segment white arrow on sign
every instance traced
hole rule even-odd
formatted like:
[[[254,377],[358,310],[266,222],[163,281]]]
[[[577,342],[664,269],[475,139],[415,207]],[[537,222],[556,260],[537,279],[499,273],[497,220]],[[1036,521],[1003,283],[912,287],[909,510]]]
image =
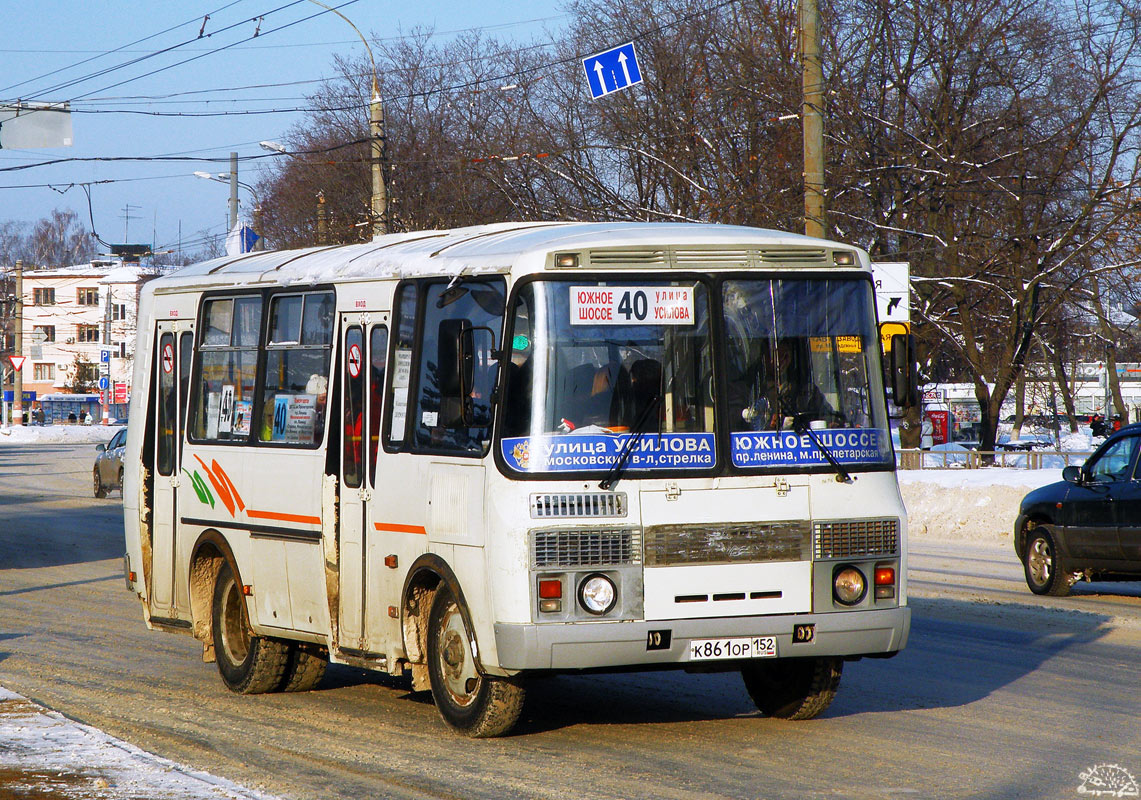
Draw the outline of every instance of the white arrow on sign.
[[[10,361],[15,371],[20,371],[27,357],[21,356],[10,356]]]
[[[594,70],[595,70],[599,80],[599,84],[603,93],[604,94],[608,93],[604,76],[604,69],[600,61],[596,60],[594,63]]]
[[[619,53],[618,60],[620,63],[624,74],[626,86],[631,83],[631,78],[627,64],[627,57],[625,53]]]

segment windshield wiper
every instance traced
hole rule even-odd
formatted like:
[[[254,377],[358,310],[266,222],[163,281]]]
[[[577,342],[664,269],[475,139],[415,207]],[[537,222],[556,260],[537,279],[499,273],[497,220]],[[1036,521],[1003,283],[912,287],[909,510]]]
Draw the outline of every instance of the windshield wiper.
[[[599,488],[603,490],[609,490],[616,486],[625,470],[631,455],[637,444],[646,432],[651,415],[659,406],[664,392],[659,391],[643,408],[617,458],[599,484]]]
[[[793,418],[793,429],[798,434],[807,434],[832,468],[836,471],[836,482],[851,483],[852,479],[849,473],[844,469],[820,440],[815,431],[810,426],[804,415],[798,415]]]

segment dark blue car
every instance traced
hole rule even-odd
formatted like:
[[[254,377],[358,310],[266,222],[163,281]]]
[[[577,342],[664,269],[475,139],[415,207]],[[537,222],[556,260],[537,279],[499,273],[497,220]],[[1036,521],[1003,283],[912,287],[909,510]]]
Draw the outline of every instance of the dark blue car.
[[[1077,580],[1141,580],[1141,466],[1137,465],[1141,441],[1141,423],[1123,428],[1106,440],[1082,467],[1068,466],[1062,472],[1063,481],[1033,490],[1024,497],[1014,529],[1014,547],[1023,565],[1028,586],[1035,594],[1065,596]]]

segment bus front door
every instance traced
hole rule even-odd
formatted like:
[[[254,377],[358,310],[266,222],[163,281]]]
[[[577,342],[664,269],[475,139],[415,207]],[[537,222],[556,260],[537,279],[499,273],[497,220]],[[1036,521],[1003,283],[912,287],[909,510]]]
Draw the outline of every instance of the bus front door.
[[[152,532],[151,614],[158,618],[177,619],[179,589],[185,589],[185,580],[177,579],[177,526],[179,474],[182,434],[182,407],[185,403],[185,379],[188,375],[191,332],[183,332],[179,340],[179,321],[158,321],[156,327],[154,363],[156,376],[155,405],[150,411],[155,443],[148,469],[153,477],[152,502]]]
[[[365,651],[364,630],[366,566],[365,509],[369,494],[364,478],[366,445],[369,429],[365,405],[367,374],[366,348],[363,327],[350,321],[360,319],[360,314],[343,315],[341,356],[342,415],[339,506],[339,600],[337,636],[339,646],[343,649]]]

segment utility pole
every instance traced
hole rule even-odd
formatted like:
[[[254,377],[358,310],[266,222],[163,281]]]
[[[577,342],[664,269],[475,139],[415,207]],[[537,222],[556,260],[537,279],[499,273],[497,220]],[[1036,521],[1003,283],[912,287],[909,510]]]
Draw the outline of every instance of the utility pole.
[[[328,244],[325,198],[322,190],[317,193],[317,244],[322,246]]]
[[[103,348],[109,349],[111,345],[112,288],[112,284],[105,283],[107,295],[105,306],[105,313],[103,329],[103,344],[100,351],[100,373],[104,373],[103,366]],[[107,388],[102,390],[102,425],[109,425],[112,388],[110,365],[111,367],[110,355],[107,356],[105,375]]]
[[[230,188],[230,194],[229,207],[230,217],[229,230],[233,230],[237,226],[238,220],[238,154],[235,152],[230,152],[230,172],[229,176]]]
[[[370,104],[371,173],[372,183],[371,208],[373,221],[373,236],[385,235],[389,232],[387,205],[387,197],[383,171],[385,159],[385,137],[383,109],[379,93],[377,77],[374,70],[372,82],[372,98]]]
[[[22,356],[22,335],[23,317],[22,284],[23,261],[18,259],[15,266],[15,307],[14,330],[15,337],[14,352],[17,357]],[[14,377],[13,408],[12,413],[12,425],[18,426],[23,424],[22,394],[22,369],[16,369]]]
[[[803,131],[805,211],[805,233],[810,236],[824,237],[827,229],[826,222],[824,171],[825,160],[823,118],[824,94],[823,72],[820,51],[819,9],[817,0],[800,0],[800,28],[803,81],[802,121]]]

